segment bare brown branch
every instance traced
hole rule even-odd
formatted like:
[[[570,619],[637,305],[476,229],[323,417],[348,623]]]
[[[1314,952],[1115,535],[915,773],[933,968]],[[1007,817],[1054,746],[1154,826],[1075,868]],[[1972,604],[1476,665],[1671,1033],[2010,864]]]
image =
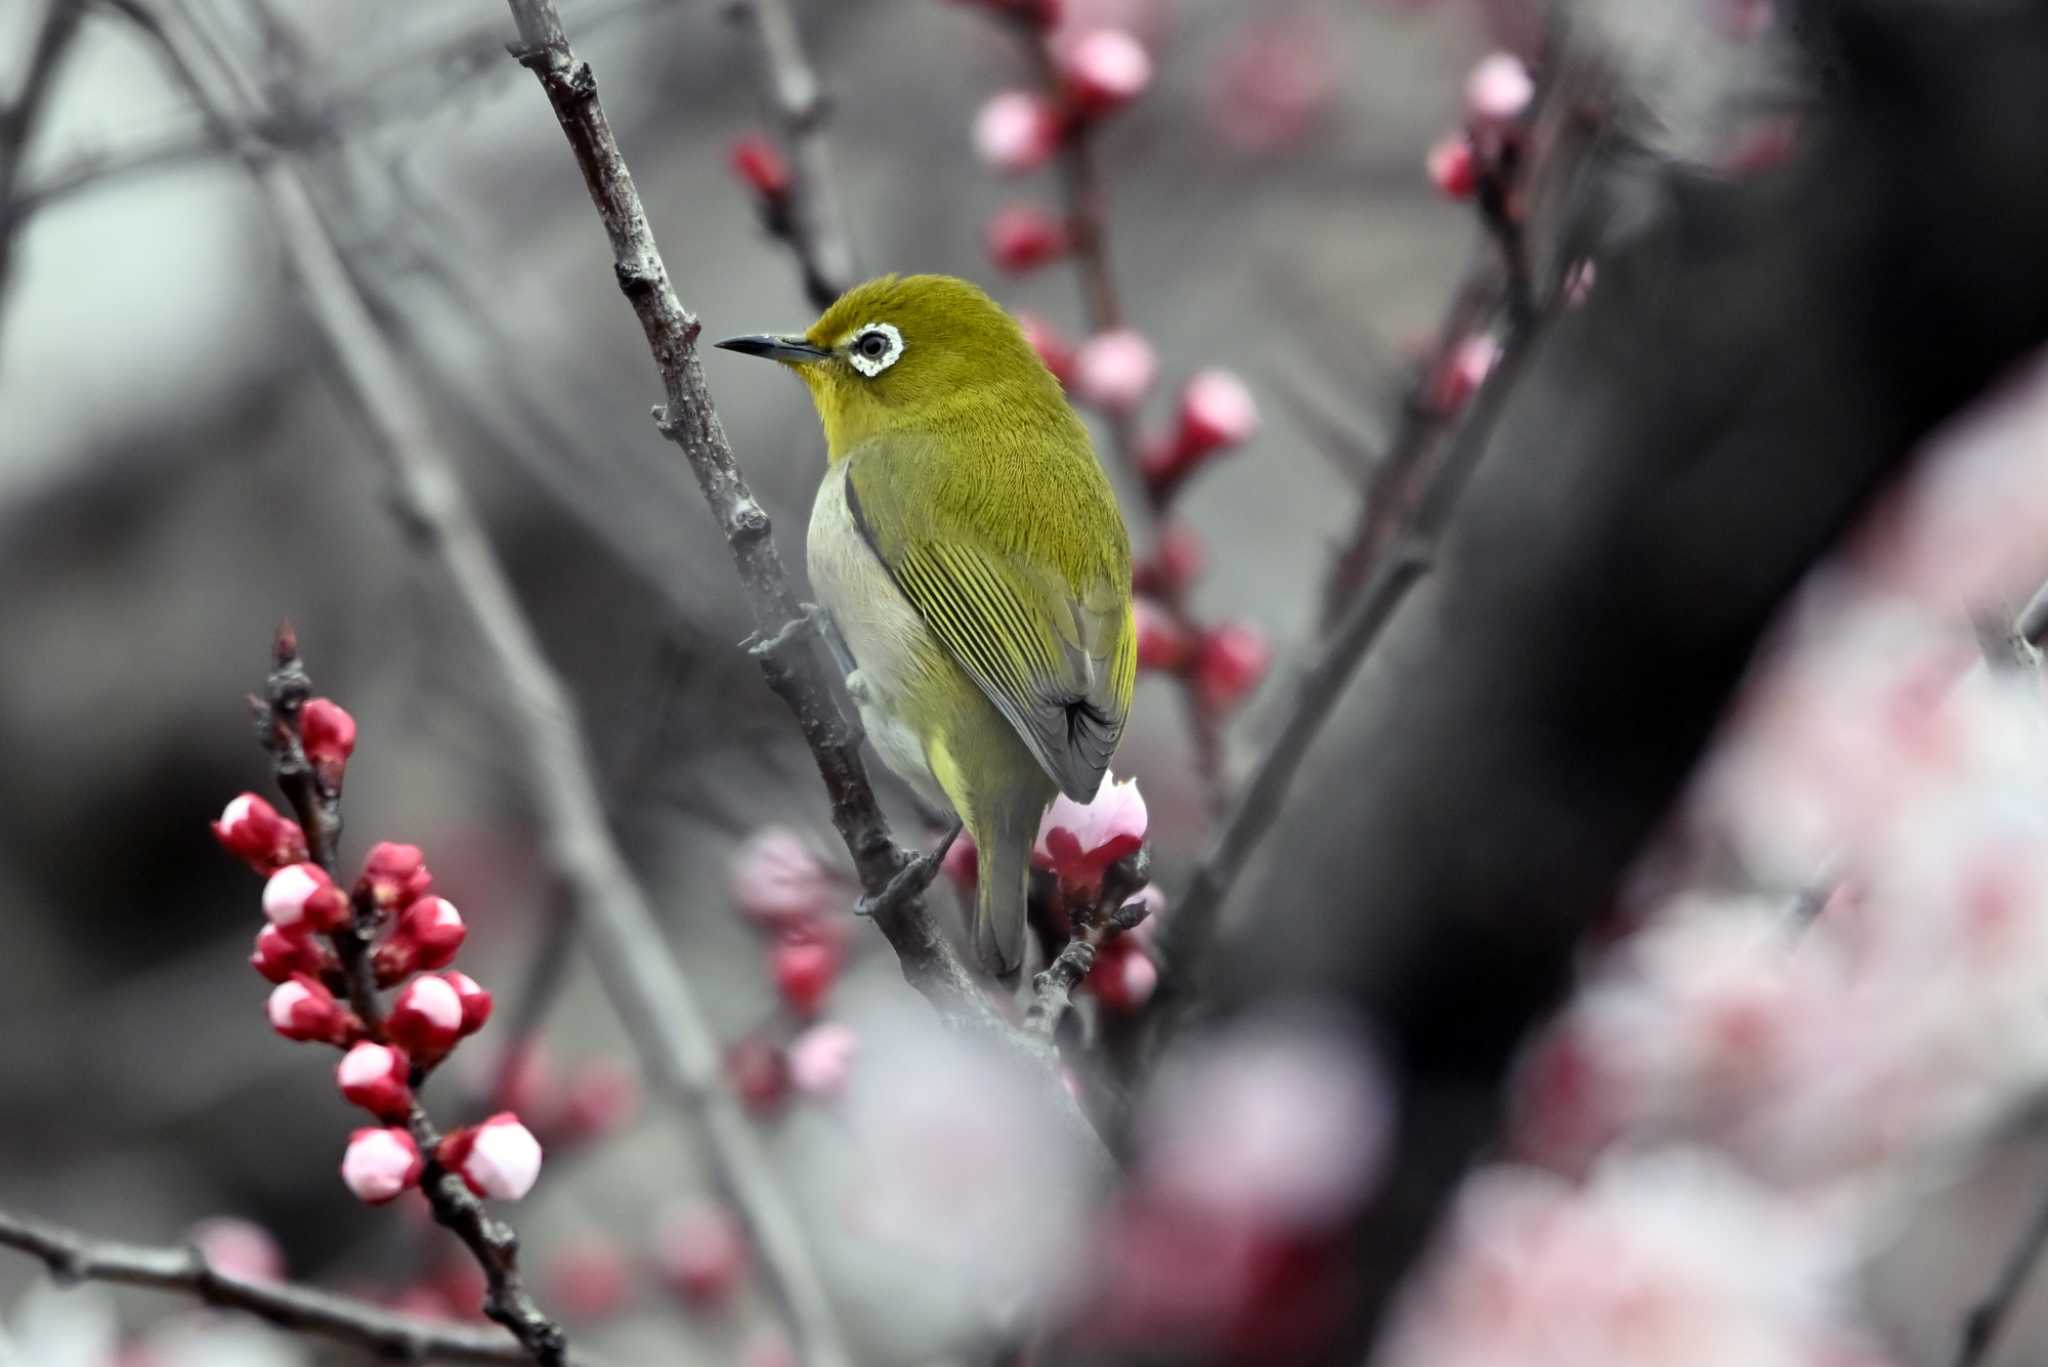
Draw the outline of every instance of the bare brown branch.
[[[192,1297],[209,1306],[243,1312],[279,1327],[356,1347],[383,1358],[402,1361],[520,1364],[533,1360],[525,1347],[498,1334],[398,1314],[359,1300],[285,1282],[242,1278],[214,1267],[197,1249],[92,1240],[70,1229],[0,1210],[0,1243],[41,1260],[55,1279],[64,1284],[90,1281],[143,1287]],[[580,1354],[561,1359],[570,1367],[595,1367],[596,1359]]]

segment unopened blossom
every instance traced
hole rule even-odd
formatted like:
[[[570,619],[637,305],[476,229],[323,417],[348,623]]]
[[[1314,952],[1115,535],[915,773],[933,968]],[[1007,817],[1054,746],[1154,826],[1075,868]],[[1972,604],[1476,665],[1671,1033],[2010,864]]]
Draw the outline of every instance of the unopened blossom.
[[[745,1278],[749,1261],[744,1237],[736,1221],[723,1208],[710,1205],[693,1205],[674,1210],[663,1217],[654,1236],[654,1257],[664,1282],[690,1305],[705,1306],[722,1303],[730,1298]]]
[[[779,199],[789,195],[793,180],[787,160],[775,144],[762,134],[752,133],[735,139],[728,148],[728,163],[736,177],[756,194],[766,199]]]
[[[1527,110],[1535,94],[1534,82],[1521,59],[1508,52],[1497,52],[1481,60],[1472,70],[1467,79],[1465,93],[1468,116],[1479,125],[1503,125],[1519,119]]]
[[[790,1078],[796,1089],[809,1095],[821,1097],[834,1095],[844,1087],[859,1051],[859,1036],[852,1027],[838,1022],[825,1022],[809,1027],[792,1042],[786,1051]]]
[[[1263,635],[1247,624],[1225,623],[1207,632],[1199,644],[1194,667],[1195,689],[1206,706],[1219,711],[1235,707],[1256,689],[1270,665],[1271,651]]]
[[[632,1303],[636,1281],[627,1258],[614,1240],[596,1235],[586,1235],[559,1246],[548,1260],[544,1276],[550,1305],[558,1305],[566,1316],[582,1320],[597,1320],[617,1314]]]
[[[463,1034],[464,1008],[456,989],[449,981],[437,976],[422,976],[409,981],[398,993],[386,1018],[386,1034],[423,1065],[430,1065],[445,1056]]]
[[[1238,376],[1226,369],[1207,369],[1192,376],[1182,391],[1177,418],[1179,424],[1178,445],[1193,456],[1240,445],[1251,438],[1259,428],[1259,412],[1250,390]]]
[[[566,1086],[560,1122],[562,1135],[575,1140],[591,1140],[611,1134],[627,1126],[640,1111],[642,1095],[638,1072],[614,1059],[600,1058],[585,1062]]]
[[[357,1198],[369,1204],[383,1204],[416,1186],[424,1170],[424,1158],[409,1132],[399,1127],[357,1129],[353,1132],[343,1157],[341,1172],[344,1182]]]
[[[734,851],[730,867],[730,891],[736,909],[765,929],[782,930],[841,911],[849,899],[809,842],[788,827],[766,826],[747,836]]]
[[[393,912],[425,897],[431,892],[433,879],[424,862],[423,853],[417,845],[384,841],[373,845],[366,855],[362,870],[355,885],[356,895],[367,899],[382,912]]]
[[[1095,334],[1082,344],[1075,356],[1073,373],[1074,389],[1085,402],[1112,413],[1130,413],[1142,402],[1158,375],[1157,353],[1141,333],[1127,327]]]
[[[334,956],[320,941],[302,934],[289,934],[267,921],[259,931],[249,961],[259,974],[274,984],[282,984],[300,973],[319,980],[334,964]]]
[[[1152,62],[1143,45],[1131,33],[1106,27],[1055,45],[1056,60],[1067,98],[1083,115],[1100,116],[1122,108],[1145,90],[1152,78]]]
[[[1135,591],[1173,598],[1187,591],[1199,576],[1206,561],[1206,551],[1200,535],[1184,523],[1170,522],[1160,532],[1152,554],[1134,568],[1133,585]]]
[[[223,847],[257,872],[268,875],[283,867],[306,860],[308,851],[304,833],[297,823],[280,815],[272,805],[254,793],[243,793],[228,803],[219,820],[212,824],[212,830]]]
[[[1157,967],[1139,942],[1127,933],[1108,940],[1099,949],[1094,963],[1082,984],[1082,990],[1091,995],[1112,1011],[1127,1013],[1137,1011],[1149,1001],[1158,984]]]
[[[807,1016],[816,1012],[836,981],[840,968],[841,953],[836,945],[816,937],[788,935],[780,938],[770,951],[770,966],[778,994],[798,1013]]]
[[[288,934],[330,933],[348,924],[350,913],[347,898],[318,864],[303,862],[284,867],[272,875],[263,890],[262,904],[265,915],[278,929]]]
[[[465,1037],[479,1031],[489,1020],[494,1005],[492,995],[473,978],[464,973],[451,970],[438,975],[453,991],[460,1008],[459,1034]]]
[[[345,1098],[389,1123],[402,1123],[410,1112],[413,1099],[409,1083],[410,1063],[403,1050],[369,1041],[355,1044],[337,1065],[336,1083]]]
[[[1481,333],[1464,338],[1454,346],[1432,378],[1431,399],[1437,410],[1445,414],[1455,413],[1480,388],[1501,358],[1501,344],[1492,335]]]
[[[998,170],[1015,172],[1033,169],[1047,162],[1058,147],[1062,134],[1062,119],[1058,110],[1044,96],[1024,91],[1007,91],[991,97],[978,112],[973,123],[973,144],[980,159]]]
[[[458,909],[444,897],[428,896],[411,903],[400,916],[390,935],[375,951],[374,962],[380,982],[388,984],[414,972],[441,969],[454,960],[466,937],[466,928]]]
[[[543,1161],[540,1143],[513,1112],[499,1112],[477,1126],[465,1127],[445,1136],[436,1154],[443,1167],[460,1175],[472,1192],[483,1199],[521,1200],[536,1183]]]
[[[354,719],[346,710],[328,698],[313,698],[304,704],[300,717],[302,745],[308,761],[331,775],[344,766],[355,749],[357,729]]]
[[[1058,258],[1069,249],[1070,241],[1065,223],[1060,217],[1036,205],[1020,203],[1004,206],[989,218],[984,231],[984,242],[990,261],[1000,269],[1013,273],[1027,272]]]
[[[225,1215],[201,1220],[193,1226],[186,1241],[198,1251],[212,1270],[243,1281],[280,1281],[287,1274],[284,1253],[276,1238],[265,1227],[249,1220]]]
[[[1148,826],[1146,803],[1135,780],[1118,781],[1107,771],[1093,800],[1083,805],[1062,794],[1057,796],[1041,820],[1033,851],[1034,863],[1054,873],[1063,888],[1076,896],[1098,887],[1108,866],[1142,849]]]
[[[1445,137],[1430,148],[1426,160],[1427,173],[1432,184],[1440,193],[1453,200],[1467,200],[1475,193],[1478,181],[1477,158],[1469,138],[1461,132]]]
[[[324,984],[308,975],[300,974],[274,987],[267,1002],[266,1013],[272,1028],[285,1038],[302,1042],[316,1041],[342,1045],[350,1043],[361,1034],[362,1025],[351,1010],[341,1004]]]

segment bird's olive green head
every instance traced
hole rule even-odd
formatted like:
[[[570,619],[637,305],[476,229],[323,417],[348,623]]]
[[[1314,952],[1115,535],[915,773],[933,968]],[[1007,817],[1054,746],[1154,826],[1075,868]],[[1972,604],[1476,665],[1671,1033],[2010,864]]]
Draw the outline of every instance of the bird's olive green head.
[[[807,383],[819,413],[833,460],[872,437],[903,429],[931,429],[998,416],[1013,422],[1072,421],[1061,390],[1014,320],[974,284],[945,275],[885,276],[847,290],[804,334],[738,336],[716,343],[721,348],[774,359],[794,369]]]

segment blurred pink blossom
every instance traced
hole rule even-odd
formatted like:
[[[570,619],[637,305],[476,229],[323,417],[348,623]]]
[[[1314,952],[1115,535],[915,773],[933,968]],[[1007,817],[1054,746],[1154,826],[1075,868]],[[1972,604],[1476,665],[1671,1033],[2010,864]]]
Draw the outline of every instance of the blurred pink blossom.
[[[1158,374],[1157,354],[1142,334],[1128,327],[1096,334],[1085,341],[1075,354],[1073,369],[1074,387],[1083,400],[1110,413],[1127,413],[1136,409],[1151,388]]]
[[[787,1056],[790,1079],[798,1091],[821,1097],[835,1095],[844,1088],[860,1049],[859,1036],[852,1027],[838,1022],[825,1022],[808,1028],[788,1046]]]

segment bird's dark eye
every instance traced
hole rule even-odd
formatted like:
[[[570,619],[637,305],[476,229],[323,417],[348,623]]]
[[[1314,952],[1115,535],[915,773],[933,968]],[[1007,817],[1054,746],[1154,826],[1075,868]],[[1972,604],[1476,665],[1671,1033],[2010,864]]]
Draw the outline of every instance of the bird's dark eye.
[[[889,338],[878,331],[870,331],[862,335],[856,342],[856,348],[862,356],[870,360],[880,360],[887,354],[890,348]]]

